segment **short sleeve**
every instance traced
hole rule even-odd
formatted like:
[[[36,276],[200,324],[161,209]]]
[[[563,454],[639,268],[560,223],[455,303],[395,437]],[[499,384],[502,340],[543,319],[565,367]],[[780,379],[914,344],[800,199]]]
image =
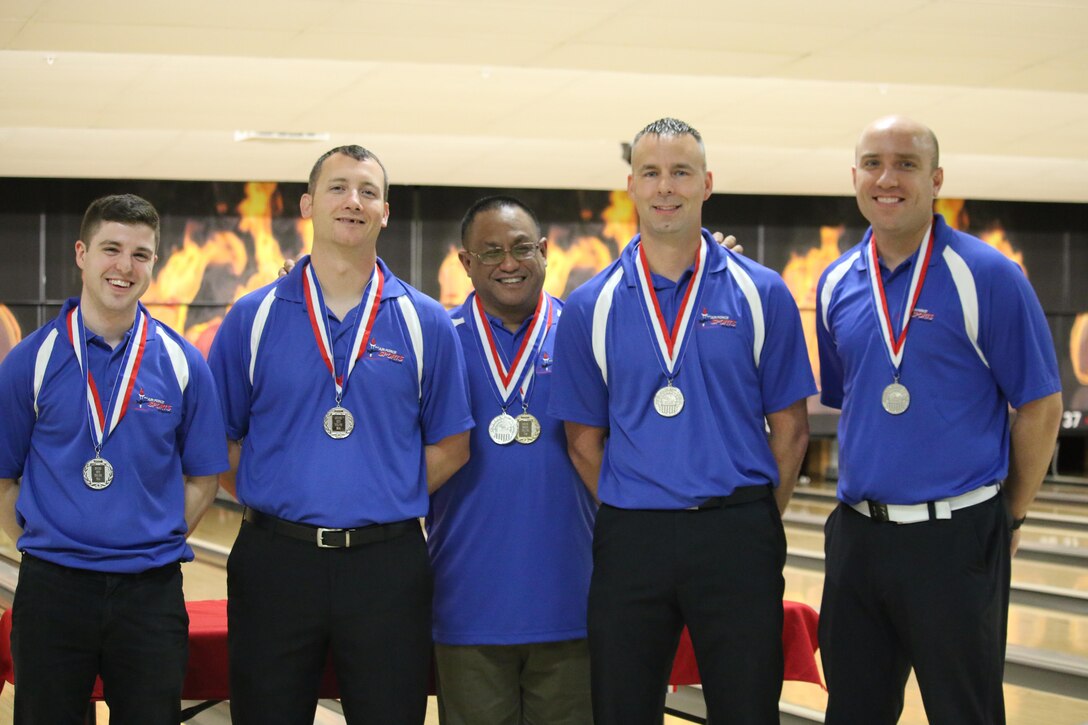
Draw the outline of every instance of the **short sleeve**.
[[[209,354],[208,363],[215,385],[225,427],[226,436],[231,440],[237,441],[247,436],[252,398],[252,385],[249,376],[248,324],[248,317],[241,306],[236,305],[225,316],[215,336]]]
[[[582,293],[585,287],[574,293],[565,306],[557,325],[554,352],[553,374],[548,413],[559,419],[597,427],[609,427],[608,390],[592,350],[591,297]]]
[[[1001,258],[989,278],[986,305],[980,320],[981,326],[979,343],[1000,389],[1013,407],[1018,408],[1025,404],[1059,391],[1061,387],[1053,338],[1040,304],[1033,288],[1018,266]]]
[[[834,336],[825,325],[825,317],[829,326],[831,322],[831,317],[828,310],[823,307],[823,290],[826,280],[826,276],[819,282],[816,298],[816,326],[817,344],[820,367],[820,386],[821,402],[825,405],[841,410],[843,399],[843,367],[834,342]]]
[[[217,474],[228,469],[226,437],[221,408],[214,380],[207,364],[195,348],[189,348],[188,355],[190,370],[190,379],[185,391],[185,413],[182,428],[179,432],[179,446],[183,473],[188,476],[200,476]]]
[[[13,349],[0,365],[0,409],[3,413],[0,417],[0,478],[18,478],[22,475],[36,418],[33,407],[33,385],[28,350],[24,344]]]
[[[782,280],[776,277],[768,288],[765,317],[766,329],[764,345],[760,356],[759,373],[764,414],[782,410],[799,400],[808,397],[816,392],[799,313],[796,303]]]
[[[424,445],[433,445],[448,437],[471,429],[474,425],[469,404],[463,351],[455,329],[447,313],[435,303],[424,305],[416,300],[412,301],[420,307],[418,311],[423,320],[424,332],[421,422]]]

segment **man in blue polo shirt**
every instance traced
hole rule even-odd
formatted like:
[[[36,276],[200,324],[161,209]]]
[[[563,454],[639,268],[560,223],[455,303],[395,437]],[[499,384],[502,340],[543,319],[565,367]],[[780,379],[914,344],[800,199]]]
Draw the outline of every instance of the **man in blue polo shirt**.
[[[926,127],[903,117],[888,117],[868,125],[858,141],[853,177],[859,209],[872,225],[861,241],[824,272],[818,286],[817,328],[824,404],[841,408],[838,505],[826,524],[826,573],[820,625],[821,652],[829,691],[827,723],[896,723],[902,709],[904,685],[913,666],[930,722],[962,725],[1005,722],[1002,692],[1011,556],[1015,552],[1019,531],[1050,461],[1061,413],[1060,383],[1051,334],[1035,294],[1018,266],[978,239],[951,229],[931,208],[943,181],[936,136]],[[1008,406],[1016,410],[1010,430]]]
[[[423,723],[430,663],[432,576],[419,520],[428,512],[428,496],[467,460],[471,413],[466,395],[462,352],[450,319],[440,305],[397,279],[376,254],[376,242],[388,219],[388,178],[377,156],[357,145],[327,151],[315,164],[300,205],[303,217],[313,220],[313,251],[286,276],[238,301],[225,318],[213,344],[209,362],[220,386],[232,454],[240,454],[236,482],[224,480],[224,486],[246,506],[242,527],[228,561],[228,607],[232,721],[243,724],[312,723],[322,671],[330,652],[338,676],[343,707],[349,723]]]
[[[547,413],[554,359],[555,330],[563,303],[543,291],[548,244],[532,211],[516,198],[497,196],[478,200],[463,216],[460,259],[476,290],[451,314],[464,350],[474,419],[470,462],[432,496],[428,541],[435,573],[434,628],[440,720],[445,725],[518,725],[523,722],[553,725],[588,725],[592,723],[588,647],[586,641],[586,604],[591,566],[591,540],[595,505],[568,458],[562,422]]]
[[[179,335],[152,318],[139,300],[150,284],[159,235],[159,216],[150,203],[131,194],[98,198],[86,211],[74,252],[82,277],[82,294],[65,302],[57,319],[34,332],[13,349],[0,367],[0,521],[23,554],[13,608],[12,649],[16,687],[15,723],[83,724],[96,675],[101,676],[112,723],[135,725],[178,723],[187,656],[188,620],[184,604],[180,563],[194,557],[185,539],[215,496],[218,473],[228,469],[223,427],[213,380],[200,352]]]
[[[594,712],[596,725],[661,723],[667,681],[682,627],[688,625],[698,661],[710,719],[718,722],[777,723],[783,669],[782,636],[785,541],[780,515],[792,492],[808,440],[805,398],[815,392],[797,308],[779,275],[718,246],[701,226],[701,207],[713,190],[699,133],[679,120],[663,119],[646,126],[634,139],[628,191],[639,213],[639,233],[611,266],[571,294],[559,326],[550,412],[565,421],[570,455],[585,484],[601,501],[594,532],[594,562],[588,612]]]

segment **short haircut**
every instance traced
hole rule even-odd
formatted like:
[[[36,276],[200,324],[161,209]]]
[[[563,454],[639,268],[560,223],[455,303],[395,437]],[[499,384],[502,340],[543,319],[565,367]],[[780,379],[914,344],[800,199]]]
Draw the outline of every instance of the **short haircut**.
[[[925,135],[927,136],[933,147],[933,153],[932,164],[934,170],[940,167],[939,158],[939,143],[936,135],[929,127],[925,127]]]
[[[502,195],[495,195],[481,198],[472,204],[466,212],[461,223],[461,234],[462,246],[465,246],[471,227],[478,215],[497,209],[511,207],[524,211],[532,221],[537,239],[541,237],[541,225],[534,212],[524,203],[515,197]]]
[[[631,144],[632,150],[641,138],[646,135],[669,136],[675,136],[690,135],[695,139],[705,158],[705,147],[700,133],[694,128],[688,124],[675,118],[665,117],[652,122],[636,134]]]
[[[860,145],[866,133],[878,126],[886,128],[896,125],[901,127],[905,126],[912,134],[915,140],[932,145],[932,167],[934,171],[940,167],[938,139],[934,131],[927,126],[907,117],[894,115],[880,118],[868,125],[863,131],[855,147],[855,162],[859,159]]]
[[[383,200],[388,202],[389,182],[389,175],[381,160],[371,151],[359,145],[346,145],[331,149],[318,158],[311,171],[309,176],[307,193],[313,195],[324,163],[328,158],[336,154],[342,154],[350,157],[358,161],[365,161],[372,158],[382,170],[383,178]]]
[[[84,215],[80,229],[80,239],[87,245],[95,234],[104,222],[114,222],[129,225],[143,225],[153,229],[156,250],[160,239],[160,217],[153,205],[141,197],[131,194],[119,194],[98,198],[89,205]]]

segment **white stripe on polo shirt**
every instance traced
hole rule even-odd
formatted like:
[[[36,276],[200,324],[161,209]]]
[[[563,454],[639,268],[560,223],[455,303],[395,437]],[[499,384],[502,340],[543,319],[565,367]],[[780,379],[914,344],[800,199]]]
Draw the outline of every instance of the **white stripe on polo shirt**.
[[[623,275],[622,265],[618,265],[616,270],[605,283],[595,303],[592,324],[592,347],[594,356],[606,386],[608,381],[607,364],[607,353],[606,338],[608,318],[615,290]]]
[[[47,366],[53,350],[55,342],[58,336],[58,330],[54,327],[48,334],[42,344],[39,348],[35,358],[34,374],[33,379],[33,405],[36,417],[38,414],[38,399]]]
[[[861,252],[859,249],[836,265],[828,272],[821,295],[822,321],[826,331],[831,332],[828,320],[828,311],[832,295],[836,286],[842,279],[850,268],[860,257]]]
[[[266,295],[260,304],[256,314],[250,336],[250,354],[249,379],[251,386],[254,382],[254,372],[257,353],[262,335],[269,315],[272,303],[274,301],[276,288],[274,286]]]
[[[182,347],[172,338],[167,334],[161,330],[156,330],[156,335],[163,343],[170,360],[175,377],[183,394],[186,390],[190,375],[189,365]]]
[[[945,247],[942,255],[949,270],[961,304],[966,334],[974,349],[983,363],[987,368],[991,367],[978,344],[979,318],[979,307],[977,290],[973,274],[963,258],[949,245]]]
[[[755,366],[758,370],[765,334],[765,323],[762,300],[750,275],[739,265],[730,260],[728,264],[728,268],[744,295],[751,311],[753,328],[753,358]]]

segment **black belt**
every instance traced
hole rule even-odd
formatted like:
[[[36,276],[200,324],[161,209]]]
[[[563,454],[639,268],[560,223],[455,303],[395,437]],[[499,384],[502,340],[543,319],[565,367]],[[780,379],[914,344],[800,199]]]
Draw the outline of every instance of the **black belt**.
[[[318,527],[286,521],[263,513],[247,507],[243,515],[244,520],[258,527],[274,533],[314,544],[319,548],[349,548],[392,539],[407,533],[414,527],[418,530],[419,526],[418,521],[414,519],[385,524],[376,524],[350,529]]]
[[[746,486],[735,489],[733,493],[727,496],[721,496],[708,499],[699,505],[688,510],[702,510],[713,509],[744,504],[760,500],[772,496],[773,486],[769,485]]]

